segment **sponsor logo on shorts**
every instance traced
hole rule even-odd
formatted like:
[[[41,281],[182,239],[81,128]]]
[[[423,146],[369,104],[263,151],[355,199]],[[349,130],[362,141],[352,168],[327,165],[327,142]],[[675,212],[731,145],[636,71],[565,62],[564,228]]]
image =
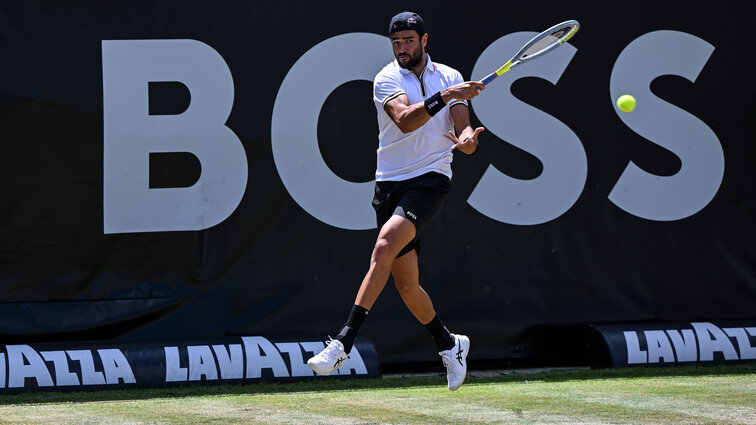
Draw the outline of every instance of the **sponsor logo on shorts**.
[[[407,211],[406,214],[408,216],[414,219],[415,220],[417,220],[417,216],[413,213],[411,211]]]

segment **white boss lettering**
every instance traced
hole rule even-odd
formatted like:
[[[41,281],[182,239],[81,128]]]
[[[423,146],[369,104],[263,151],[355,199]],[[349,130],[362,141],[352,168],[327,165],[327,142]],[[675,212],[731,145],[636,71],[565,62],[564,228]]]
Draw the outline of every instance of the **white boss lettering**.
[[[317,118],[323,104],[331,92],[344,83],[355,80],[372,80],[375,74],[392,57],[388,37],[365,33],[353,33],[340,35],[324,41],[313,47],[296,62],[284,79],[275,101],[271,125],[271,142],[276,167],[286,188],[297,203],[312,216],[327,224],[345,229],[362,230],[375,228],[375,218],[370,203],[373,192],[373,182],[350,182],[342,179],[331,171],[323,160],[318,146],[317,131]],[[312,75],[318,75],[318,84],[312,84]],[[386,52],[385,56],[376,52]]]
[[[208,228],[226,219],[236,209],[245,191],[248,171],[244,149],[238,137],[224,124],[230,113],[234,95],[233,80],[225,60],[211,47],[196,40],[106,40],[102,41],[104,146],[104,233],[198,230]],[[610,98],[633,92],[642,108],[618,115],[625,124],[641,136],[679,156],[683,167],[674,176],[657,176],[644,171],[630,161],[609,195],[609,200],[630,214],[650,220],[666,221],[683,219],[703,209],[716,195],[724,174],[724,157],[721,144],[711,128],[697,118],[651,94],[649,83],[659,75],[677,75],[695,81],[715,47],[691,34],[673,31],[655,31],[635,39],[619,55],[610,78]],[[290,196],[309,214],[324,223],[344,229],[362,230],[376,227],[370,203],[373,182],[349,182],[335,175],[322,160],[317,141],[317,116],[328,95],[340,85],[355,80],[370,80],[392,56],[387,37],[365,33],[351,33],[335,36],[314,46],[295,63],[284,79],[274,102],[271,121],[271,145],[276,168]],[[560,120],[513,97],[510,88],[513,82],[522,77],[537,77],[556,84],[578,49],[567,44],[552,53],[502,76],[472,103],[475,114],[493,134],[535,156],[543,164],[541,175],[529,180],[516,179],[490,165],[468,198],[468,203],[481,214],[501,222],[518,225],[538,225],[558,218],[575,204],[583,191],[587,174],[587,158],[580,138]],[[149,189],[148,154],[162,152],[189,152],[201,162],[201,176],[192,187]],[[147,83],[172,81],[184,84],[190,90],[191,102],[187,110],[177,115],[149,115]],[[499,66],[501,58],[518,49],[533,33],[506,34],[486,48],[473,67],[473,78],[479,78]],[[313,73],[319,76],[318,84],[310,84]]]
[[[169,231],[206,229],[223,221],[236,209],[245,191],[248,171],[245,151],[238,137],[225,124],[233,106],[234,90],[232,77],[226,62],[213,48],[196,40],[103,40],[102,45],[104,145],[104,233],[115,233]],[[201,174],[196,184],[186,188],[149,189],[149,154],[157,152],[188,152],[196,156],[201,165]],[[148,115],[148,82],[179,81],[189,89],[192,101],[186,111],[177,115]]]
[[[519,78],[535,76],[556,84],[578,49],[567,44],[542,59],[522,65],[516,72],[506,73],[497,78],[497,82],[487,87],[485,94],[474,98],[473,108],[476,115],[487,129],[502,139],[536,156],[543,165],[543,172],[533,180],[514,179],[490,165],[468,199],[468,203],[479,212],[497,221],[520,225],[534,225],[544,223],[559,217],[573,206],[583,190],[587,173],[587,160],[583,146],[577,135],[567,126],[552,116],[515,98],[510,91],[511,85]],[[522,32],[507,35],[494,42],[484,51],[473,69],[473,79],[479,79],[500,65],[501,58],[515,51],[537,33]]]
[[[656,31],[644,35],[631,42],[622,52],[615,63],[610,80],[610,93],[613,100],[623,94],[633,93],[639,104],[645,105],[629,113],[616,112],[623,122],[641,136],[669,150],[680,158],[682,167],[674,176],[659,176],[646,172],[630,161],[609,195],[609,199],[620,208],[634,215],[651,220],[666,221],[683,219],[703,209],[717,193],[724,174],[724,156],[720,142],[714,132],[696,117],[656,97],[650,90],[651,80],[662,75],[678,75],[694,82],[714,50],[714,46],[692,35],[674,31]]]

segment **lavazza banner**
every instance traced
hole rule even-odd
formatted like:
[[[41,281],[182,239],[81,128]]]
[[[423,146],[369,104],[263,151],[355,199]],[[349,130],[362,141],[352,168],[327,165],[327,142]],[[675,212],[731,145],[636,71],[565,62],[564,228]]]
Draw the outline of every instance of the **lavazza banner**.
[[[708,322],[635,324],[593,325],[605,342],[613,367],[619,367],[670,364],[689,364],[695,362],[703,364],[722,364],[744,362],[752,362],[756,360],[756,320],[748,323],[715,324]]]
[[[470,362],[501,361],[573,365],[590,363],[591,325],[658,323],[642,329],[621,328],[619,348],[630,360],[649,363],[695,358],[745,359],[752,354],[756,299],[756,158],[755,81],[743,56],[753,14],[750,2],[638,1],[607,5],[545,1],[534,15],[530,3],[471,1],[453,11],[445,2],[264,1],[144,0],[67,1],[0,0],[0,376],[1,389],[79,387],[97,385],[240,380],[297,376],[320,335],[335,334],[346,318],[367,268],[377,233],[372,207],[378,131],[371,80],[393,57],[387,33],[390,17],[410,6],[426,20],[430,60],[456,68],[466,80],[479,79],[499,67],[536,33],[570,18],[582,23],[579,33],[559,49],[502,75],[471,102],[472,125],[485,127],[475,156],[454,153],[452,188],[443,210],[422,237],[420,280],[448,329],[471,338]],[[361,331],[383,364],[440,363],[434,344],[389,282]],[[636,110],[623,114],[614,104],[623,93],[637,98]],[[360,360],[355,356],[350,374],[363,376]],[[291,340],[273,340],[270,335],[298,335]],[[373,369],[359,349],[368,376]]]
[[[164,387],[188,384],[252,383],[262,381],[283,381],[315,379],[315,374],[306,363],[307,358],[323,350],[326,345],[321,341],[299,338],[269,339],[258,335],[220,340],[154,344],[25,344],[9,344],[0,349],[0,393],[46,390],[74,391],[114,388]],[[347,360],[332,376],[340,378],[364,378],[381,376],[376,352],[369,342],[358,339]]]

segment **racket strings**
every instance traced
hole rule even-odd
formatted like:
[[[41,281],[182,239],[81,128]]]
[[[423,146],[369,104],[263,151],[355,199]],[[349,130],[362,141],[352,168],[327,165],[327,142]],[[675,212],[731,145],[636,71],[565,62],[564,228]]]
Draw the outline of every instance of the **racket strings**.
[[[488,75],[481,80],[485,86],[490,83],[497,77],[502,75],[519,64],[551,51],[571,38],[580,29],[580,24],[575,20],[569,20],[556,25],[539,34],[523,46],[521,50],[516,53],[514,57],[496,71]]]
[[[563,38],[571,32],[574,27],[571,25],[566,27],[560,28],[554,31],[537,41],[531,46],[525,49],[519,58],[524,59],[537,55],[547,50],[558,43]]]

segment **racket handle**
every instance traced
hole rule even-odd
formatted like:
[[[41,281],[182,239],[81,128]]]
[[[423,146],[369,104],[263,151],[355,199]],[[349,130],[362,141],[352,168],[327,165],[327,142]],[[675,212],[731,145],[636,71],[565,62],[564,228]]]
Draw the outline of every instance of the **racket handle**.
[[[493,81],[497,76],[497,75],[495,72],[488,75],[480,81],[484,84],[485,85],[486,85]]]

